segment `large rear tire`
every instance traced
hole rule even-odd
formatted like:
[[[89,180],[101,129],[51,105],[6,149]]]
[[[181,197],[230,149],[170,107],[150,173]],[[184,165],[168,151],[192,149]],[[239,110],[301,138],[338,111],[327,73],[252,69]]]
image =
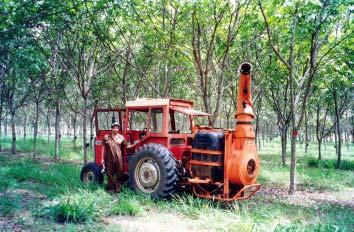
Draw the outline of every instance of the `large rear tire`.
[[[101,168],[98,166],[93,162],[89,163],[86,163],[88,164],[84,165],[82,169],[81,168],[80,177],[81,181],[87,184],[103,184],[104,177],[101,171]]]
[[[134,190],[141,193],[150,194],[153,199],[170,198],[175,191],[178,177],[177,172],[177,165],[176,161],[169,150],[165,147],[159,144],[150,143],[143,146],[131,157],[129,167],[129,173],[130,187]]]

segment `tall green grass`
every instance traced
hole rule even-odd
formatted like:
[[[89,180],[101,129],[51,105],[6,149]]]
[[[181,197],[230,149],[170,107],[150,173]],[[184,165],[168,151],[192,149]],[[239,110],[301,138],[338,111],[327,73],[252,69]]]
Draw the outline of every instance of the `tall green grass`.
[[[335,165],[331,165],[324,167],[322,166],[314,167],[313,162],[318,162],[313,160],[313,158],[302,158],[298,159],[297,168],[297,184],[300,189],[304,189],[308,188],[320,190],[322,189],[335,190],[343,189],[349,187],[354,187],[354,173],[352,167],[354,165],[354,161],[345,161],[346,164],[349,170],[339,170],[335,168]],[[279,163],[272,161],[277,158],[273,156],[268,158],[268,162],[261,162],[261,171],[259,179],[260,183],[267,185],[272,185],[278,187],[286,188],[289,184],[290,178],[289,174],[290,170],[289,166],[283,166]],[[324,162],[330,162],[329,160]]]
[[[26,158],[22,158],[18,160],[12,160],[10,155],[8,162],[2,162],[3,165],[0,168],[0,176],[6,177],[5,183],[4,187],[9,186],[23,186],[32,189],[36,190],[37,186],[47,195],[51,197],[64,192],[70,189],[82,188],[83,184],[80,182],[78,174],[80,170],[80,166],[69,164],[61,163],[63,164],[42,164],[41,161]]]
[[[334,169],[336,168],[337,160],[333,159],[317,160],[319,159],[312,158],[308,158],[307,161],[307,166],[310,167],[321,168],[330,169]],[[354,160],[342,160],[340,165],[339,169],[343,170],[354,171]]]
[[[48,156],[53,158],[55,153],[55,145],[53,139],[48,142],[46,138],[39,137],[37,140],[36,150],[34,150],[34,142],[33,138],[26,138],[26,140],[19,138],[16,142],[16,147],[17,151],[22,152],[29,153],[33,155],[43,155]],[[83,154],[82,145],[79,140],[74,144],[72,140],[68,138],[62,138],[59,153],[59,159],[72,160],[83,160]],[[12,144],[11,138],[7,137],[8,138],[2,138],[0,141],[2,143],[2,147],[6,150],[11,150],[11,142]],[[93,149],[89,149],[88,156],[89,160],[93,160]]]
[[[273,156],[277,157],[276,161],[281,163],[281,144],[280,140],[276,139],[271,142],[264,142],[266,143],[261,142],[261,148],[259,149],[259,153],[261,157]],[[318,143],[313,141],[308,142],[307,152],[305,152],[305,143],[297,142],[296,145],[296,154],[297,158],[313,158],[318,159]],[[337,159],[335,146],[334,142],[328,142],[323,144],[322,145],[322,157],[325,161],[325,159],[333,159],[333,160]],[[342,153],[342,160],[349,160],[354,161],[354,144],[346,142],[343,142],[341,151]],[[287,162],[290,162],[290,140],[287,143]]]
[[[137,195],[126,187],[121,194],[117,195],[111,195],[104,190],[103,186],[91,185],[85,185],[79,180],[80,167],[76,165],[65,163],[52,163],[44,164],[37,160],[33,160],[28,158],[22,158],[19,160],[12,160],[10,155],[8,158],[1,157],[0,176],[5,177],[0,179],[1,187],[1,192],[10,192],[19,188],[25,188],[40,194],[44,194],[49,200],[46,205],[37,209],[41,213],[35,214],[41,217],[48,217],[56,222],[77,223],[85,223],[100,220],[102,217],[111,215],[126,215],[133,216],[142,214],[145,203],[143,199],[146,199],[145,196]],[[0,211],[6,216],[11,216],[18,209],[18,205],[11,196],[5,195],[8,197],[2,197],[0,203]]]
[[[0,197],[0,216],[8,217],[14,215],[16,211],[20,209],[20,204],[21,196],[17,194],[11,194],[4,192],[6,193],[2,193]]]
[[[35,218],[33,227],[28,228],[34,230],[44,227],[48,230],[110,230],[114,231],[120,229],[107,226],[102,223],[102,218],[119,215],[141,217],[146,217],[152,212],[158,212],[156,217],[164,217],[165,213],[175,214],[190,221],[199,228],[210,231],[351,231],[354,224],[354,210],[329,202],[321,202],[307,206],[294,204],[279,197],[272,198],[258,193],[250,200],[225,204],[215,202],[194,197],[188,194],[176,194],[171,201],[154,201],[148,197],[137,194],[125,186],[122,192],[116,195],[110,195],[105,191],[103,186],[87,186],[82,184],[79,179],[81,166],[74,163],[64,162],[55,163],[50,160],[34,160],[29,157],[15,158],[10,155],[0,155],[0,212],[2,216],[13,218],[23,209],[31,211]],[[323,191],[336,191],[354,187],[354,178],[352,153],[348,152],[343,153],[343,170],[334,169],[335,155],[327,153],[323,154],[324,161],[317,161],[315,147],[311,143],[308,154],[301,153],[303,147],[298,149],[297,172],[298,189],[302,190]],[[289,183],[289,167],[280,165],[280,145],[278,141],[265,146],[260,150],[261,164],[261,174],[259,180],[264,187],[278,187],[285,190]],[[45,201],[31,208],[21,204],[22,198],[20,194],[12,194],[18,188],[27,189],[45,196]],[[65,160],[80,160],[83,156],[72,145],[70,141],[63,140],[61,158]],[[51,154],[54,144],[48,144],[43,140],[43,144],[38,147],[38,154],[44,157]],[[31,152],[32,145],[30,140],[23,142],[18,141],[18,150]]]
[[[54,220],[60,222],[82,223],[88,221],[97,221],[106,216],[118,215],[129,216],[134,216],[141,215],[144,207],[140,200],[141,200],[141,196],[136,195],[132,191],[125,189],[118,195],[111,195],[101,188],[97,188],[85,189],[81,189],[75,192],[67,192],[51,201],[48,206],[46,206],[42,215],[49,215]]]

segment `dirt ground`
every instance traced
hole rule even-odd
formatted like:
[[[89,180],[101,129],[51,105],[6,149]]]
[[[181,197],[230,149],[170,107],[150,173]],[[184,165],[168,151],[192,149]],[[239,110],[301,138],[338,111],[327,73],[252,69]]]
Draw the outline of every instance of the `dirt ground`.
[[[261,194],[266,196],[266,199],[281,199],[282,201],[296,205],[310,206],[313,205],[323,203],[338,205],[353,209],[354,211],[354,189],[350,188],[338,191],[318,190],[311,190],[297,191],[293,196],[289,196],[287,189],[283,189],[274,187],[267,186],[263,186],[257,194]]]

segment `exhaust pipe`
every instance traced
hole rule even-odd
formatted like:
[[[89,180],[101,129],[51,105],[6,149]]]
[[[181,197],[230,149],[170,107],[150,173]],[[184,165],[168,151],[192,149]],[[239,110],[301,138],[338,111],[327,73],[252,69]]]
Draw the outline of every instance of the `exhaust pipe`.
[[[252,70],[252,65],[250,63],[246,62],[244,63],[242,63],[240,67],[240,73],[246,75],[250,74]]]
[[[238,123],[243,122],[251,123],[252,122],[255,115],[254,116],[253,107],[253,103],[251,91],[251,76],[252,66],[250,63],[246,62],[241,64],[239,69],[240,73],[240,78],[238,88],[238,95],[236,100],[237,104],[236,119]]]
[[[226,172],[229,177],[230,183],[240,186],[253,186],[256,182],[260,167],[259,162],[257,149],[255,143],[255,132],[252,123],[254,120],[255,115],[253,109],[253,103],[251,91],[251,85],[252,79],[251,77],[252,65],[246,62],[241,64],[239,69],[240,73],[240,77],[238,85],[237,108],[235,117],[236,119],[235,131],[229,139],[231,146],[229,155],[225,158],[227,161],[227,170]],[[259,189],[260,185],[256,184],[258,189],[256,191]]]

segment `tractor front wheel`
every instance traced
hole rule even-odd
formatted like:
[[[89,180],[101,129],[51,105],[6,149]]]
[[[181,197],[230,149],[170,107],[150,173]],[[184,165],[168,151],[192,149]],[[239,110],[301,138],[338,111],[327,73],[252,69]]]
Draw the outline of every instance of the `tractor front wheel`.
[[[176,161],[170,152],[167,148],[159,144],[150,143],[143,146],[131,157],[129,167],[129,175],[130,185],[132,189],[138,192],[149,194],[155,199],[166,198],[170,198],[173,192],[175,191],[177,182],[177,166]]]
[[[88,184],[102,184],[103,182],[104,177],[102,173],[101,172],[101,168],[98,166],[93,162],[85,164],[81,170],[80,177],[81,181]]]

